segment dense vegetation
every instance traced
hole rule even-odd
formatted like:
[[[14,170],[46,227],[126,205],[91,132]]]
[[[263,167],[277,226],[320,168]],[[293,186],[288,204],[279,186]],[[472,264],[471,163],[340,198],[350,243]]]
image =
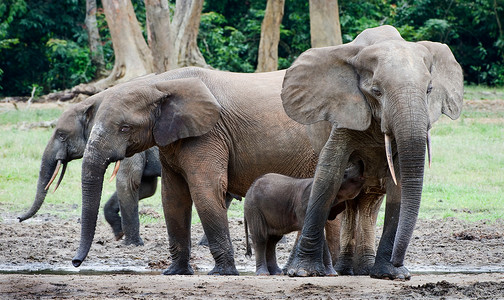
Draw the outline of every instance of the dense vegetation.
[[[84,25],[85,13],[85,0],[1,0],[0,5],[0,95],[28,95],[35,86],[38,94],[69,88],[81,82],[88,82],[94,79],[95,69],[91,64]],[[386,24],[397,27],[405,39],[413,41],[422,40],[438,41],[448,44],[463,67],[467,83],[484,84],[492,86],[504,86],[504,36],[501,23],[504,19],[504,0],[422,0],[418,1],[404,0],[395,1],[384,0],[359,1],[355,0],[339,0],[343,42],[349,42],[360,32],[366,28]],[[251,72],[255,70],[261,26],[266,0],[214,0],[205,2],[201,23],[198,43],[207,63],[216,68],[234,71]],[[286,0],[279,50],[279,68],[287,68],[299,54],[310,47],[309,16],[308,0]],[[113,66],[113,52],[103,12],[99,10],[97,15],[108,68]],[[139,20],[144,28],[144,5],[142,0],[133,0]]]

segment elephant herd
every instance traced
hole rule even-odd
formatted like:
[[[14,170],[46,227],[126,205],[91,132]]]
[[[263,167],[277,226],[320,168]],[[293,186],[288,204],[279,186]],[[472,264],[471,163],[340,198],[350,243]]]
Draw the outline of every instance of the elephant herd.
[[[48,189],[62,164],[61,182],[68,161],[82,158],[82,208],[80,245],[72,262],[75,267],[80,266],[90,250],[95,231],[105,171],[112,162],[117,163],[113,173],[117,175],[116,192],[105,205],[105,216],[118,240],[124,235],[124,244],[143,245],[139,232],[138,200],[153,195],[160,175],[162,200],[172,263],[162,274],[194,274],[191,265],[191,211],[194,204],[200,218],[215,265],[209,274],[238,275],[228,227],[227,208],[232,198],[245,197],[244,214],[255,249],[257,274],[287,274],[291,276],[319,276],[339,274],[368,274],[375,278],[408,280],[411,275],[403,263],[418,215],[422,191],[426,149],[430,160],[430,128],[442,113],[455,120],[461,113],[463,89],[462,70],[447,45],[434,42],[408,42],[390,25],[365,30],[349,43],[337,46],[311,49],[301,54],[289,69],[273,72],[244,74],[189,67],[142,77],[111,87],[69,108],[63,113],[43,154],[35,201],[27,213],[19,217],[20,221],[32,217],[42,205]],[[299,231],[287,265],[281,270],[276,263],[275,246],[284,233]],[[379,244],[375,250],[375,228],[377,212],[386,194],[384,229]]]

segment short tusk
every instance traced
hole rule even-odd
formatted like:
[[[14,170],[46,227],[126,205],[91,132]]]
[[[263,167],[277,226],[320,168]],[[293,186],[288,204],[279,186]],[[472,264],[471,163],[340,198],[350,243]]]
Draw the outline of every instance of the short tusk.
[[[120,166],[120,162],[122,161],[119,160],[117,161],[116,161],[114,169],[110,179],[109,178],[109,182],[112,182],[113,180],[116,176]]]
[[[67,163],[63,163],[63,168],[58,181],[53,191],[53,193],[56,191],[60,184],[63,179],[64,176],[66,171],[67,165]]]
[[[386,133],[385,135],[385,147],[387,160],[390,172],[393,180],[396,185],[397,185],[397,181],[396,179],[394,166],[392,156],[392,148],[390,138]]]
[[[58,173],[62,163],[61,160],[58,160],[57,163],[55,170],[49,182],[46,186],[44,190],[46,190],[47,191],[55,179]]]
[[[431,162],[432,164],[431,157],[431,140],[430,131],[428,131],[427,134],[427,146],[428,160],[429,168],[431,168]]]

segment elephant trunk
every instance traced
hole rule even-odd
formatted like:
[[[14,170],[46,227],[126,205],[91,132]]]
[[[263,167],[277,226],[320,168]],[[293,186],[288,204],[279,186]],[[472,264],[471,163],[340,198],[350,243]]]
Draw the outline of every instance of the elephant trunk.
[[[423,184],[426,144],[427,146],[429,118],[426,107],[419,105],[417,107],[407,110],[395,116],[394,120],[398,120],[393,127],[394,136],[396,141],[399,164],[401,196],[399,219],[391,259],[391,263],[397,267],[402,266],[408,245],[412,236],[418,216],[420,206]],[[422,101],[413,101],[413,103],[425,103]]]
[[[72,260],[72,264],[76,267],[79,267],[86,257],[90,249],[94,237],[103,185],[104,174],[108,165],[108,161],[99,156],[97,151],[91,146],[89,145],[84,156],[82,166],[82,204],[81,227],[81,236],[79,248],[76,254]]]
[[[37,213],[44,201],[47,194],[47,187],[51,180],[53,180],[57,172],[62,161],[57,159],[52,147],[50,143],[46,148],[43,155],[37,183],[37,189],[35,199],[31,207],[27,212],[17,218],[21,222],[32,217]],[[65,167],[67,163],[63,163]],[[61,176],[60,180],[63,178]]]

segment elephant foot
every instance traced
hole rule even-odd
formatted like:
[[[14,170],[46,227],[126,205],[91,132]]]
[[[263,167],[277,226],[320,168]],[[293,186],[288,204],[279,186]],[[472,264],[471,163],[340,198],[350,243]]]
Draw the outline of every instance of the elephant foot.
[[[338,274],[332,265],[326,265],[326,269],[325,270],[326,276],[338,276]]]
[[[193,269],[192,268],[188,263],[186,264],[180,264],[180,267],[178,264],[174,263],[173,263],[167,268],[169,269],[164,270],[162,274],[165,275],[193,275],[194,273]]]
[[[357,275],[370,275],[371,270],[373,267],[375,260],[375,256],[373,255],[371,256],[364,256],[358,261],[354,267],[354,274]]]
[[[286,271],[286,274],[291,277],[299,277],[322,276],[326,276],[326,269],[322,261],[318,262],[314,261],[314,259],[310,257],[304,258],[300,258],[298,254],[292,262],[288,267]]]
[[[209,275],[239,275],[239,273],[234,265],[225,267],[216,265],[208,274]]]
[[[370,277],[375,278],[389,280],[396,280],[405,281],[411,279],[411,275],[405,266],[395,267],[391,262],[386,262],[380,264],[376,263],[370,270]]]
[[[335,266],[335,269],[339,275],[343,275],[352,276],[354,275],[353,263],[351,259],[350,260],[344,259],[339,259]]]
[[[283,273],[282,269],[280,269],[277,265],[275,266],[268,267],[268,268],[269,273],[267,274],[274,275],[281,275]]]
[[[131,238],[126,237],[123,242],[123,245],[128,245],[143,246],[144,244],[143,240],[139,237],[138,238],[134,238],[130,239]]]

